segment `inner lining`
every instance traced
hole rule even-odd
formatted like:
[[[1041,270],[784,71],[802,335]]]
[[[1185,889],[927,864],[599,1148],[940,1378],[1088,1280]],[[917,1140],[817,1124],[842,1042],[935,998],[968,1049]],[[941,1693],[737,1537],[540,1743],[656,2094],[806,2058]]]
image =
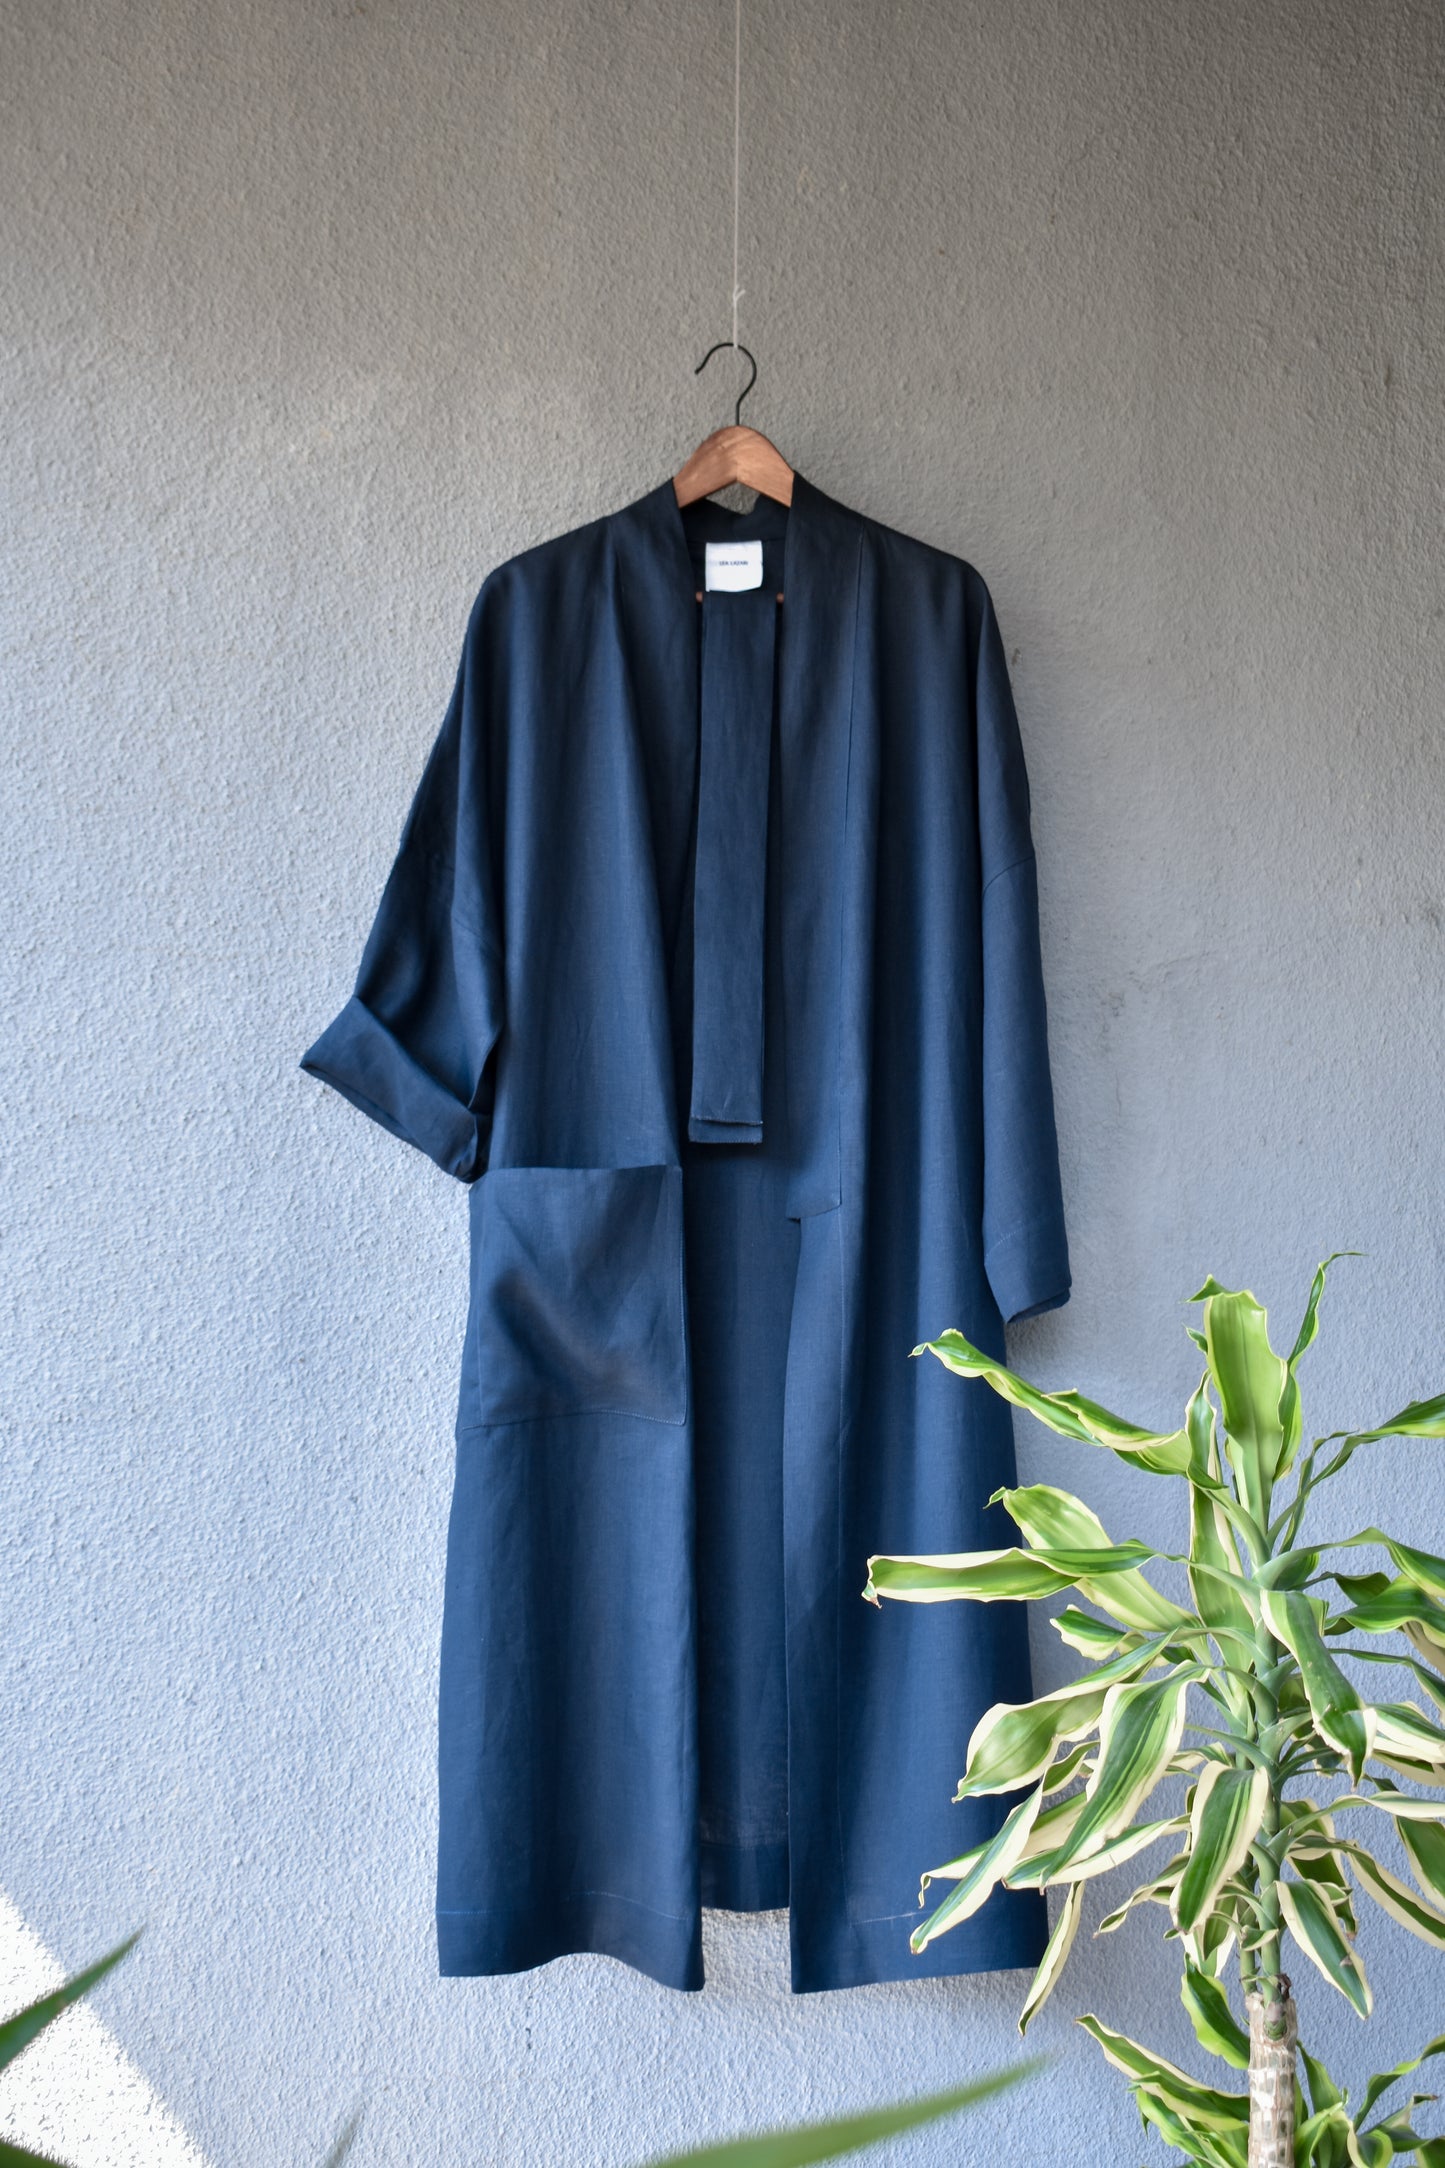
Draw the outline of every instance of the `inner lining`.
[[[783,1397],[800,1231],[785,1209],[790,1168],[781,961],[779,774],[775,675],[772,701],[757,723],[769,736],[769,788],[764,915],[763,1134],[760,1142],[698,1142],[686,1136],[691,1086],[693,930],[696,806],[674,951],[674,1022],[684,1194],[688,1320],[693,1383],[702,1903],[745,1912],[788,1904],[788,1785],[783,1546]],[[706,541],[762,540],[765,588],[781,589],[788,508],[761,496],[746,515],[704,499],[681,512],[699,589]],[[725,607],[735,598],[714,593],[708,602]]]

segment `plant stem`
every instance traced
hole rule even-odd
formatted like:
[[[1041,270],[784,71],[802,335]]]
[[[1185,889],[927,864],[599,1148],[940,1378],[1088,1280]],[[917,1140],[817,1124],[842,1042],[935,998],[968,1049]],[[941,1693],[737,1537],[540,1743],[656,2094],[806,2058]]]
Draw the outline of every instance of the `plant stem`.
[[[1250,2106],[1248,2153],[1249,2168],[1294,2168],[1297,2017],[1288,1979],[1278,1979],[1279,1996],[1269,1999],[1257,1991],[1246,1997],[1250,2042],[1249,2088]]]
[[[1279,1834],[1280,1816],[1278,1796],[1273,1784],[1261,1824],[1260,1836],[1262,1840],[1255,1853],[1258,1878],[1257,1886],[1263,1935],[1259,1952],[1258,1976],[1261,1988],[1269,1995],[1278,1995],[1281,1972],[1282,1917],[1278,1889],[1278,1869],[1270,1849],[1271,1841]]]
[[[1271,1847],[1281,1827],[1281,1762],[1287,1745],[1281,1734],[1277,1696],[1270,1682],[1283,1652],[1274,1636],[1261,1624],[1258,1634],[1255,1663],[1258,1677],[1253,1696],[1256,1740],[1260,1759],[1269,1776],[1269,1792],[1253,1857],[1263,1933],[1258,1954],[1258,1985],[1265,1998],[1280,1999],[1282,1917],[1278,1892],[1278,1869]]]
[[[1274,1636],[1261,1623],[1254,1660],[1259,1679],[1253,1694],[1255,1733],[1269,1777],[1269,1791],[1257,1843],[1251,1853],[1261,1928],[1250,1976],[1245,1974],[1243,1951],[1241,1965],[1250,2035],[1248,2168],[1294,2168],[1297,2025],[1290,1983],[1282,1970],[1282,1916],[1279,1893],[1279,1868],[1273,1848],[1281,1829],[1281,1797],[1290,1726],[1281,1724],[1275,1684],[1283,1652]],[[1266,1494],[1262,1517],[1268,1525],[1269,1500]]]

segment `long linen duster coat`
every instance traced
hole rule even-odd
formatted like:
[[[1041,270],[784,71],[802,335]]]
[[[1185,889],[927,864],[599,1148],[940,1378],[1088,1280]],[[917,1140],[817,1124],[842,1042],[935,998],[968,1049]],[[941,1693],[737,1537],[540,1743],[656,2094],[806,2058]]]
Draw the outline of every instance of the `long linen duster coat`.
[[[860,1600],[868,1553],[961,1550],[1010,1540],[989,1493],[1015,1477],[1008,1408],[909,1351],[951,1324],[1000,1355],[1005,1321],[1066,1300],[1069,1278],[1049,1069],[1028,787],[1001,637],[985,582],[969,564],[848,509],[798,475],[792,506],[678,508],[671,483],[492,570],[472,603],[452,696],[414,797],[350,998],[301,1064],[468,1187],[472,1257],[441,1630],[437,1940],[442,1974],[508,1973],[575,1951],[603,1951],[680,1990],[702,1985],[700,1907],[789,1908],[793,1990],[1035,1964],[1046,1936],[1042,1899],[1006,1891],[915,1958],[919,1874],[993,1832],[1008,1802],[952,1802],[971,1726],[990,1703],[1029,1696],[1027,1637],[1019,1606],[870,1607]],[[707,543],[761,540],[763,583],[751,592],[703,591]]]

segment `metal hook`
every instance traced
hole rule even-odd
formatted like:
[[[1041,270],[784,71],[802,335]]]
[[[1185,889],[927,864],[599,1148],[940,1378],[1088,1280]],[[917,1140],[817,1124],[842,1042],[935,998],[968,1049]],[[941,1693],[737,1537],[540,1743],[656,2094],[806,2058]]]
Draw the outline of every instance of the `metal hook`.
[[[735,407],[735,425],[741,426],[741,409],[743,402],[756,383],[758,371],[756,359],[747,348],[731,340],[724,340],[713,345],[695,368],[695,374],[700,374],[718,351],[733,350],[745,356],[751,366],[751,375],[738,396]]]

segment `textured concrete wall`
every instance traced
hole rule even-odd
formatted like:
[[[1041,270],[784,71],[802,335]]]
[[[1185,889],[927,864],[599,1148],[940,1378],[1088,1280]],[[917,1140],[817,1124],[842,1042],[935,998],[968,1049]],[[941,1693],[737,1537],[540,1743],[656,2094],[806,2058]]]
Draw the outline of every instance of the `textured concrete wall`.
[[[0,1876],[28,1924],[70,1962],[146,1920],[147,1939],[96,2007],[210,2160],[308,2163],[355,2097],[370,2104],[359,2163],[632,2164],[666,2143],[943,2084],[1008,2057],[1023,1980],[1011,1975],[790,1999],[781,1918],[709,1921],[707,1993],[682,1999],[600,1959],[504,1981],[439,1981],[431,1946],[434,1690],[466,1241],[461,1190],[297,1072],[298,1053],[346,992],[481,578],[515,549],[642,494],[727,410],[728,367],[690,372],[728,322],[732,9],[639,4],[8,0],[0,55],[5,599],[3,1452],[0,1456]],[[1308,1385],[1321,1430],[1442,1384],[1442,452],[1445,448],[1441,17],[1431,0],[838,4],[747,6],[742,329],[762,361],[751,417],[826,491],[979,564],[1009,639],[1033,782],[1076,1298],[1016,1336],[1026,1366],[1163,1419],[1193,1382],[1179,1301],[1208,1268],[1292,1313],[1317,1255],[1348,1242]],[[1082,1952],[1037,2035],[1057,2060],[1031,2162],[1158,2160],[1071,2014],[1091,2006],[1187,2059],[1193,2049],[1153,1919]],[[1381,2062],[1435,2028],[1443,1972],[1414,1942],[1370,1925]],[[1445,1544],[1438,1452],[1363,1458],[1342,1508]],[[1020,1427],[1024,1468],[1079,1485],[1120,1531],[1174,1537],[1153,1488]],[[1000,2157],[1013,2110],[897,2150],[918,2164]],[[1311,1977],[1305,2033],[1358,2070],[1366,2036]]]

